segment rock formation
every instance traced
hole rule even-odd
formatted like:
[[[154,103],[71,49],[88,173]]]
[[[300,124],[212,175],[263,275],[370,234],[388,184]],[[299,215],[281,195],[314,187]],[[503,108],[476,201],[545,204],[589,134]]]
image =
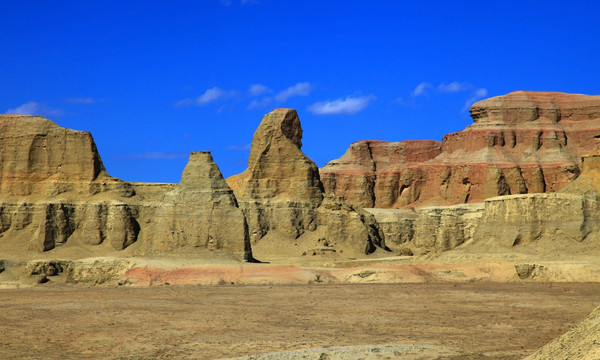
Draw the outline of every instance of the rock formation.
[[[596,145],[595,136],[600,135],[600,96],[592,96],[551,92],[519,91],[480,101],[474,104],[470,110],[474,123],[464,130],[444,136],[440,148],[439,143],[406,141],[397,143],[365,141],[352,144],[344,156],[327,164],[320,172],[326,192],[338,195],[358,205],[368,207],[397,208],[411,206],[445,205],[480,202],[493,196],[559,191],[576,178],[581,172],[581,156],[593,150]]]
[[[116,191],[122,196],[132,196],[131,188],[124,182],[109,176],[106,172],[90,133],[63,128],[51,121],[37,116],[15,115],[0,115],[0,195],[4,198],[19,198],[32,195],[44,198],[54,197],[61,194],[65,197],[70,194],[75,195],[93,195],[101,192]]]
[[[321,177],[326,190],[341,196],[346,200],[359,206],[368,208],[377,207],[388,207],[396,202],[398,195],[398,185],[403,173],[410,168],[432,159],[441,153],[441,143],[437,141],[430,141],[426,140],[416,141],[388,142],[372,140],[354,142],[341,158],[329,162],[321,171]]]
[[[547,344],[529,356],[524,359],[527,360],[562,359],[579,360],[591,360],[600,358],[600,348],[598,345],[598,335],[600,332],[600,307],[598,307],[580,323],[561,336]]]
[[[275,109],[264,117],[254,135],[249,156],[248,167],[243,173],[231,177],[226,180],[234,191],[240,206],[247,218],[253,247],[267,247],[270,253],[285,253],[293,244],[303,243],[309,248],[332,248],[334,244],[344,244],[355,253],[374,252],[377,246],[385,248],[385,244],[373,216],[361,209],[350,206],[331,196],[325,200],[317,166],[301,152],[302,128],[296,111],[291,109]]]
[[[109,176],[105,170],[90,133],[61,128],[49,120],[36,116],[0,115],[0,250],[7,256],[19,254],[58,251],[62,254],[81,254],[90,256],[124,251],[128,255],[184,252],[189,255],[216,253],[232,256],[240,260],[253,260],[245,219],[231,190],[208,152],[192,153],[179,184],[131,184]]]
[[[159,253],[175,250],[182,252],[188,252],[196,248],[204,248],[210,251],[228,251],[233,253],[235,257],[249,261],[253,259],[245,217],[238,207],[236,199],[231,189],[225,181],[210,152],[203,151],[191,153],[189,161],[183,172],[180,183],[172,190],[166,193],[161,205],[156,211],[156,228],[154,232],[152,250]]]
[[[394,249],[407,248],[417,254],[430,253],[437,254],[460,247],[463,253],[503,253],[516,252],[557,257],[600,254],[598,243],[600,235],[600,153],[596,151],[583,157],[583,172],[580,177],[559,192],[553,193],[526,194],[502,196],[486,199],[484,203],[465,204],[450,206],[427,207],[416,210],[394,209],[368,209],[375,216],[386,238],[386,243]]]

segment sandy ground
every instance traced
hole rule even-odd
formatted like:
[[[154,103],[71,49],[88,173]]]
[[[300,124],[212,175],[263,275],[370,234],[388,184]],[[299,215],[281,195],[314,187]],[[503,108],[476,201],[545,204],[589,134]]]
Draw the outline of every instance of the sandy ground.
[[[328,284],[253,286],[229,285],[211,286],[91,287],[79,284],[59,284],[50,282],[36,287],[0,290],[0,359],[214,359],[289,350],[351,345],[416,344],[444,347],[424,358],[463,359],[517,359],[529,354],[577,324],[600,303],[600,283],[500,283],[488,282],[388,284]],[[458,357],[448,357],[448,348],[463,354]]]

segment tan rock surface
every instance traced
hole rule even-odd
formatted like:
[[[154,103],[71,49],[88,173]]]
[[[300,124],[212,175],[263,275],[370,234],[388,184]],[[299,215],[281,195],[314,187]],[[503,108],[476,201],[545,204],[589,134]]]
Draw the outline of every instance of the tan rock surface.
[[[92,137],[90,133],[63,128],[43,117],[23,115],[0,115],[0,193],[3,198],[19,198],[32,195],[46,198],[60,196],[78,195],[88,196],[107,191],[114,191],[120,196],[131,196],[132,192],[127,184],[108,175],[105,170]]]
[[[596,148],[595,136],[600,134],[600,96],[594,96],[548,92],[517,91],[506,95],[483,100],[474,104],[470,111],[475,123],[464,130],[444,136],[439,154],[434,151],[434,142],[430,143],[431,149],[426,151],[420,146],[407,146],[413,142],[381,143],[374,147],[371,141],[355,143],[341,159],[332,161],[321,170],[325,189],[363,206],[392,207],[443,205],[478,202],[494,196],[557,191],[563,188],[577,177],[581,170],[580,157]],[[398,158],[393,165],[389,164],[390,154],[406,152],[414,151],[416,155],[405,154],[406,159],[424,158],[421,162],[415,163]],[[388,148],[384,151],[363,151],[368,148]],[[372,165],[366,168],[365,163]]]
[[[598,346],[600,330],[600,308],[596,308],[585,320],[566,333],[544,346],[533,354],[524,359],[527,360],[562,359],[577,360],[591,360],[600,359],[600,346]]]
[[[600,247],[598,243],[600,236],[600,196],[600,153],[596,151],[584,156],[583,173],[578,179],[558,193],[510,195],[490,198],[483,203],[423,208],[416,210],[388,209],[368,209],[376,218],[385,234],[388,246],[394,249],[407,248],[418,254],[427,253],[439,254],[444,251],[456,249],[453,253],[444,254],[446,258],[461,256],[458,254],[525,254],[536,255],[539,259],[572,260],[582,255],[591,256],[600,256]]]
[[[333,197],[325,201],[317,166],[301,150],[302,128],[296,111],[291,109],[277,109],[265,115],[254,135],[249,157],[247,170],[240,174],[230,177],[226,180],[234,191],[248,222],[251,241],[256,254],[263,254],[277,256],[287,256],[319,251],[336,252],[342,249],[346,255],[370,254],[378,247],[385,248],[385,241],[374,218],[368,213],[348,205]]]
[[[172,190],[165,194],[161,205],[156,211],[153,234],[150,238],[152,252],[158,254],[176,250],[180,252],[193,252],[198,248],[202,248],[212,251],[229,251],[237,258],[241,260],[252,260],[252,254],[245,217],[238,207],[236,199],[231,189],[225,181],[220,171],[209,152],[192,152],[190,158],[183,172],[180,183]]]
[[[240,260],[252,260],[251,250],[244,216],[237,206],[235,198],[209,153],[205,152],[192,153],[180,184],[134,184],[125,182],[107,175],[90,133],[61,128],[51,121],[38,116],[0,115],[0,250],[6,258],[26,258],[42,253],[63,258],[114,255],[124,250],[129,255],[183,251],[188,255],[213,254],[232,256]]]
[[[238,197],[244,200],[249,199],[266,202],[279,200],[290,201],[300,201],[309,203],[315,208],[321,203],[323,196],[322,185],[320,181],[318,167],[301,150],[302,129],[296,110],[279,108],[265,115],[253,137],[248,162],[248,168],[243,173],[229,177],[227,181]]]

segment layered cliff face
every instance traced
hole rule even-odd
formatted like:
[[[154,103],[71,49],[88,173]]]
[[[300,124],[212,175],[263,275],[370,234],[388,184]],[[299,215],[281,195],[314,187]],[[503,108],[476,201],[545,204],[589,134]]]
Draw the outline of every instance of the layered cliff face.
[[[389,142],[370,140],[354,142],[341,158],[330,162],[321,170],[321,177],[326,190],[341,196],[346,200],[359,206],[368,208],[377,207],[388,207],[395,202],[398,197],[399,185],[403,174],[407,172],[409,168],[431,159],[440,154],[441,148],[441,143],[436,141],[415,141]]]
[[[65,129],[42,117],[14,115],[0,115],[0,248],[5,256],[56,251],[62,256],[89,256],[121,252],[131,255],[183,252],[188,255],[223,254],[241,260],[253,260],[245,219],[231,190],[208,152],[192,153],[179,184],[131,184],[109,176],[105,170],[90,133]]]
[[[600,152],[597,151],[583,156],[583,172],[580,177],[559,192],[553,193],[525,194],[493,197],[482,203],[427,207],[416,210],[394,209],[368,209],[375,216],[386,237],[387,244],[394,249],[407,248],[418,254],[429,253],[436,254],[455,249],[454,254],[497,254],[520,253],[546,257],[567,259],[571,257],[596,256],[600,254],[600,222]]]
[[[0,195],[4,198],[19,198],[32,195],[47,198],[60,195],[64,197],[70,194],[91,195],[112,190],[123,196],[131,196],[132,192],[128,184],[107,175],[92,137],[90,133],[62,128],[50,120],[37,116],[15,115],[0,115]]]
[[[557,191],[563,188],[580,174],[581,166],[580,157],[596,148],[595,136],[600,134],[600,96],[593,96],[547,92],[534,92],[519,91],[492,98],[475,103],[470,109],[474,124],[462,131],[444,136],[441,147],[436,147],[437,142],[411,142],[389,143],[366,141],[353,144],[343,157],[329,163],[320,171],[326,191],[337,194],[359,205],[369,207],[396,208],[410,206],[443,205],[480,202],[493,196]],[[390,154],[405,154],[392,161]]]
[[[297,245],[305,251],[315,247],[333,248],[334,244],[345,247],[347,253],[371,253],[378,247],[385,247],[385,242],[372,215],[363,210],[347,205],[334,197],[324,198],[323,190],[317,166],[300,151],[302,130],[296,111],[291,109],[277,109],[264,116],[253,137],[247,170],[226,180],[233,190],[247,219],[253,248],[257,246],[272,254],[285,254],[292,246]]]

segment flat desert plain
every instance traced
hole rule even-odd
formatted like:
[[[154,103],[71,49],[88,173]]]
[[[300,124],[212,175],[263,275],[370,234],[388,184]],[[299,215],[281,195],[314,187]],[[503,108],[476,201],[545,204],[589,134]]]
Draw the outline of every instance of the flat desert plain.
[[[290,358],[321,359],[352,358],[451,359],[520,359],[567,331],[600,304],[600,283],[546,283],[444,282],[439,283],[383,284],[325,284],[291,285],[143,286],[92,287],[79,284],[45,284],[29,288],[0,290],[0,359],[216,359],[279,352],[262,358]],[[331,351],[340,346],[352,346],[341,352]],[[353,349],[366,355],[349,356]],[[314,349],[301,354],[300,349]]]

